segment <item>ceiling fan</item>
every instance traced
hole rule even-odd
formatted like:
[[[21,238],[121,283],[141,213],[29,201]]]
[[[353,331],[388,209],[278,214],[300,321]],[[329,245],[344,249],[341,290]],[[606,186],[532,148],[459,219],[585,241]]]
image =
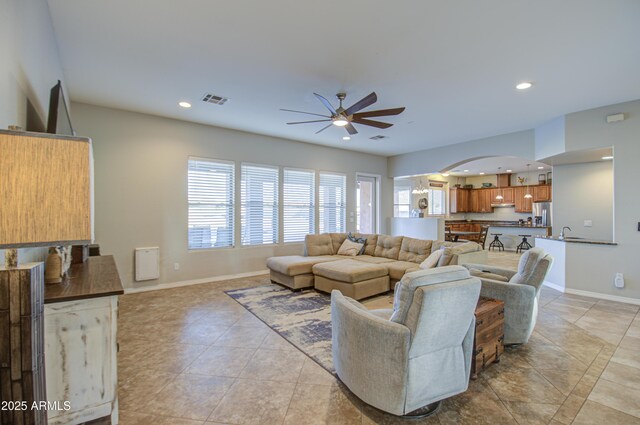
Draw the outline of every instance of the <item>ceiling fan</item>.
[[[283,111],[299,113],[324,117],[324,119],[295,122],[289,122],[286,124],[291,125],[324,122],[330,122],[329,124],[316,132],[317,134],[325,130],[333,125],[340,127],[344,127],[351,136],[358,133],[352,123],[360,124],[385,129],[390,127],[394,124],[369,119],[367,118],[374,117],[398,115],[404,111],[405,107],[363,112],[358,112],[371,105],[377,101],[377,96],[374,91],[348,108],[343,107],[342,102],[346,97],[346,93],[338,93],[336,96],[339,101],[339,107],[335,109],[332,105],[326,98],[314,92],[314,94],[332,115],[325,115],[301,111],[286,109],[280,109]]]

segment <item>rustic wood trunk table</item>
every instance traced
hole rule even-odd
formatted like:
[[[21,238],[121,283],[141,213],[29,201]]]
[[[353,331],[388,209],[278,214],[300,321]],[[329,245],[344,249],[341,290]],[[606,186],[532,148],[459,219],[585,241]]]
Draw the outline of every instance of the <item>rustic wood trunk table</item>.
[[[495,299],[480,297],[475,311],[476,325],[472,360],[471,379],[476,379],[478,374],[491,364],[499,362],[500,356],[504,350],[504,302]]]

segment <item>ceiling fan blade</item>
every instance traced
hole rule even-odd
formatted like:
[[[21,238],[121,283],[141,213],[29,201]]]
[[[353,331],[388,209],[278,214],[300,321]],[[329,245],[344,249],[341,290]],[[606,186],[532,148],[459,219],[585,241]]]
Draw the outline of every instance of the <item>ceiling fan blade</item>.
[[[336,110],[326,98],[316,93],[313,94],[323,103],[323,105],[331,112],[332,116],[335,115],[336,115]]]
[[[377,101],[377,96],[375,92],[373,92],[368,95],[345,110],[344,114],[348,116],[353,114],[371,105]]]
[[[393,124],[377,121],[361,118],[357,118],[353,117],[352,122],[365,125],[374,127],[384,129],[391,127]]]
[[[305,114],[319,116],[327,118],[330,118],[330,116],[328,116],[320,114],[312,113],[301,111],[286,109],[279,109],[282,111],[292,112]]]
[[[321,120],[313,120],[309,121],[293,122],[289,122],[285,123],[288,125],[303,124],[309,123],[324,122],[333,121],[330,119],[325,119]]]
[[[333,125],[332,123],[330,124],[329,124],[321,129],[314,134],[317,134],[325,130]]]
[[[358,133],[354,126],[350,123],[349,123],[344,127],[350,135],[353,135]]]
[[[386,116],[397,115],[401,113],[405,110],[405,107],[396,108],[380,110],[370,111],[358,113],[353,114],[354,118],[360,118],[373,117]]]

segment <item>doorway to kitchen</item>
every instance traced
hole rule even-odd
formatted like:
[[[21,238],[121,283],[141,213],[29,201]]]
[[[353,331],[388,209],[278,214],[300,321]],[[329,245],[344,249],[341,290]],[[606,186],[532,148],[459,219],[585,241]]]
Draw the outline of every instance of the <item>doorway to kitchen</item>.
[[[356,230],[361,233],[369,234],[378,232],[379,198],[379,186],[380,176],[358,173],[356,176]]]

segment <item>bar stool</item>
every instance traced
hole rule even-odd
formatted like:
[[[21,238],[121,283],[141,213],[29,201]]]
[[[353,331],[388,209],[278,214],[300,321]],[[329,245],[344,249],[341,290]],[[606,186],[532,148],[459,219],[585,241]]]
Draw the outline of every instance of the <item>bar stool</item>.
[[[503,235],[502,234],[498,234],[492,233],[493,237],[494,235],[494,239],[490,244],[488,250],[490,250],[493,248],[498,248],[499,251],[504,251],[504,244],[500,241],[499,236]]]
[[[522,252],[523,251],[528,250],[532,248],[532,245],[529,244],[527,240],[527,237],[531,237],[531,235],[518,235],[521,236],[523,238],[521,243],[517,246],[516,253]]]

